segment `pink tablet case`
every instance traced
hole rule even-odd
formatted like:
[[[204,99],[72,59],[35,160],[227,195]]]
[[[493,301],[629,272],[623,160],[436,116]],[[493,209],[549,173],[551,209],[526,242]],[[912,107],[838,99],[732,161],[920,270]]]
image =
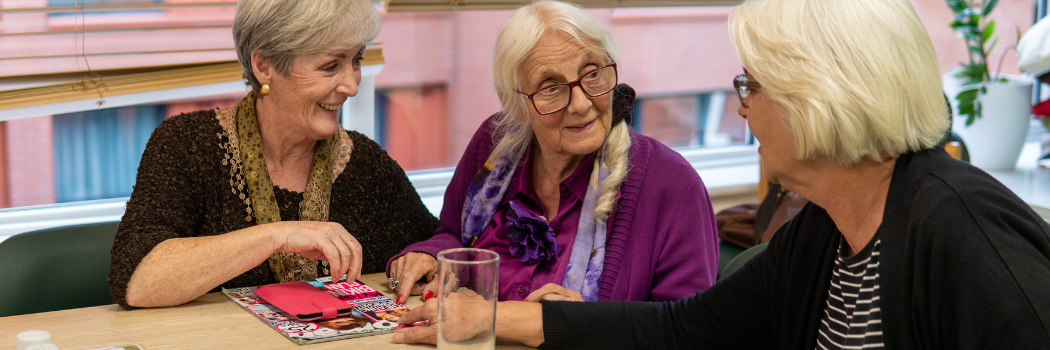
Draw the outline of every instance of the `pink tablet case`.
[[[348,315],[352,312],[352,306],[306,282],[298,281],[259,287],[255,291],[256,295],[280,309],[302,321],[310,321],[330,319]]]

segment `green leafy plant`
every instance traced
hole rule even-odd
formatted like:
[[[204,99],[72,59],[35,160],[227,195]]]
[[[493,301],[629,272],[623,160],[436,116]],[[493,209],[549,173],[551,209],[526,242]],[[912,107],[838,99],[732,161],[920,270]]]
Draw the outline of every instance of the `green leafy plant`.
[[[986,20],[999,0],[945,0],[955,16],[950,26],[961,34],[967,44],[969,63],[960,63],[963,69],[954,76],[963,79],[962,86],[969,87],[959,92],[956,98],[959,103],[958,113],[967,116],[966,125],[971,125],[976,119],[981,117],[982,107],[978,96],[987,93],[984,83],[994,81],[1003,82],[1007,80],[999,76],[998,71],[993,77],[988,70],[988,55],[995,47],[998,42],[999,38],[994,35],[996,27],[996,20]]]

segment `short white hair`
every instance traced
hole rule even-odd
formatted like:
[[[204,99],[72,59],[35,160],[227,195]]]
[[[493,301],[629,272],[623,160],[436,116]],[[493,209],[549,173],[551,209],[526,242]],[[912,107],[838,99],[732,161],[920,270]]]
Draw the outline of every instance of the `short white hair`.
[[[233,33],[237,55],[243,70],[243,77],[254,91],[258,91],[261,85],[255,76],[252,68],[251,53],[260,49],[262,59],[270,62],[278,73],[286,76],[290,74],[291,61],[296,55],[320,53],[335,49],[347,49],[373,41],[381,31],[382,18],[369,0],[240,0],[237,5]]]
[[[932,42],[908,0],[747,0],[732,11],[729,18],[729,31],[738,56],[750,74],[762,85],[760,90],[780,105],[791,126],[799,160],[825,157],[846,166],[854,165],[866,158],[879,161],[906,153],[934,147],[950,124],[944,99],[940,74]]]
[[[539,0],[516,10],[500,29],[495,46],[492,73],[494,86],[501,103],[501,114],[495,121],[494,140],[495,146],[489,160],[497,160],[508,148],[515,157],[524,152],[534,134],[528,121],[529,107],[524,97],[517,93],[523,83],[522,66],[542,36],[548,31],[562,32],[571,36],[587,49],[599,54],[611,62],[617,61],[618,53],[613,36],[581,7],[575,4],[551,0]],[[631,143],[630,135],[625,122],[612,125],[603,145],[606,153],[606,165],[610,172],[600,189],[598,202],[592,214],[598,220],[604,222],[615,208],[615,197],[627,173],[628,154]],[[590,179],[596,183],[598,172],[595,167]],[[610,104],[616,96],[610,95]],[[610,106],[610,113],[615,113]]]

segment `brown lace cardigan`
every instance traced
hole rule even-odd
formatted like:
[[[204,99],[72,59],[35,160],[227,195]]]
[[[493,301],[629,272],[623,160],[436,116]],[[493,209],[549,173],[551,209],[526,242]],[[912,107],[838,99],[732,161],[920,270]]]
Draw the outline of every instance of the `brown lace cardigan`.
[[[125,297],[128,280],[141,261],[157,244],[171,238],[217,235],[253,226],[255,218],[248,218],[247,206],[241,196],[247,194],[238,184],[239,169],[231,170],[232,147],[227,130],[231,124],[229,110],[206,110],[184,114],[167,119],[153,132],[143,154],[132,194],[114,240],[108,287],[115,302],[127,308]],[[363,246],[363,274],[382,272],[388,259],[408,245],[431,237],[440,223],[425,207],[401,167],[375,142],[354,131],[346,131],[342,141],[351,146],[336,151],[329,220],[341,223]],[[221,285],[227,288],[269,284],[275,281],[267,262],[263,260],[259,265]],[[275,186],[274,191],[283,221],[297,220],[302,193],[285,190]]]

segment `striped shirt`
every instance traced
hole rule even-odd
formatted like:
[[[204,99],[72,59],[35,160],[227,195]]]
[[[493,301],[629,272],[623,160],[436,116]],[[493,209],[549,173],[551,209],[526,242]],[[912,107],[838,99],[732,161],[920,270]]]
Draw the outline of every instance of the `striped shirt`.
[[[884,349],[880,307],[878,261],[880,240],[875,240],[854,256],[849,257],[849,247],[844,240],[840,244],[838,256],[833,273],[825,310],[819,330],[816,349]]]

